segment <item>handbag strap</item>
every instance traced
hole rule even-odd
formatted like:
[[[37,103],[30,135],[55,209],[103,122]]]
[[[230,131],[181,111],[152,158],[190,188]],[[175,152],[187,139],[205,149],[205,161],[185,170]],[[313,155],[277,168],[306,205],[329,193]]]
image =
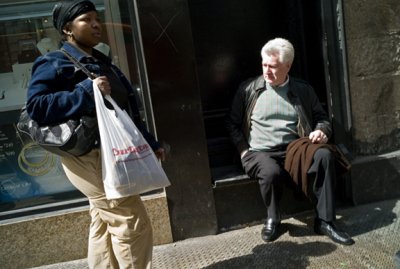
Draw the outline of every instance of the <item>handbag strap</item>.
[[[90,79],[95,79],[97,77],[94,73],[90,72],[87,68],[74,57],[68,52],[63,48],[59,49],[64,53],[66,57],[74,63],[74,65],[84,72]]]

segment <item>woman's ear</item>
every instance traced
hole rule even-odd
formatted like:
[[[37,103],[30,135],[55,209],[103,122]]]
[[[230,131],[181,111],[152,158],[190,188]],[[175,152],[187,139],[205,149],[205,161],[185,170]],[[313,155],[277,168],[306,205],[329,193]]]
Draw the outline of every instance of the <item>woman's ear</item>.
[[[62,30],[64,35],[68,36],[72,36],[71,26],[69,22],[64,26],[63,30]]]

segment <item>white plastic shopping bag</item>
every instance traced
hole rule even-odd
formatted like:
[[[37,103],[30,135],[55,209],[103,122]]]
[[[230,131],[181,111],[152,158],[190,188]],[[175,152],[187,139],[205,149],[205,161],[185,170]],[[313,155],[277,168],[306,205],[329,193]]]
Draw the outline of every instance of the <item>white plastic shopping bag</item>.
[[[133,122],[128,114],[117,105],[111,96],[104,96],[112,105],[115,110],[111,110],[106,107],[101,93],[97,85],[93,84],[97,116],[101,142],[102,166],[103,181],[107,199],[114,199],[138,194],[168,186],[170,183],[166,175],[153,151]]]

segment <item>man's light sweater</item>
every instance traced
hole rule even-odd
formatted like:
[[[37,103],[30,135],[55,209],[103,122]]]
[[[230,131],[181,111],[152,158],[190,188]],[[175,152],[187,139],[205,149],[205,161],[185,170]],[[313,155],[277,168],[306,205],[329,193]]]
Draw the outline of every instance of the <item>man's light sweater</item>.
[[[251,126],[249,142],[251,151],[266,151],[285,145],[298,138],[297,129],[298,116],[295,110],[288,100],[287,93],[289,89],[287,81],[283,86],[277,87],[273,87],[266,83],[266,90],[260,94],[258,98],[251,116]]]

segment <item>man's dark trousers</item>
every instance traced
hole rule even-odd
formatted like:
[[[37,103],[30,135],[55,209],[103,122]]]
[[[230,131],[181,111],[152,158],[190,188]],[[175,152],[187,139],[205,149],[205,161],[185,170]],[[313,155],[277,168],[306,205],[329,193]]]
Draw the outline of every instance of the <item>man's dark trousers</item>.
[[[280,221],[279,202],[282,196],[283,188],[286,183],[291,180],[290,176],[287,171],[283,168],[286,155],[286,150],[278,150],[274,151],[248,151],[242,159],[242,164],[246,172],[250,177],[258,180],[262,197],[267,210],[268,218],[271,218],[276,223]],[[315,207],[317,215],[316,217],[328,222],[335,220],[334,189],[334,180],[336,175],[335,166],[335,157],[327,148],[320,148],[314,154],[312,164],[308,171],[308,184],[312,189],[312,193],[315,197]]]

